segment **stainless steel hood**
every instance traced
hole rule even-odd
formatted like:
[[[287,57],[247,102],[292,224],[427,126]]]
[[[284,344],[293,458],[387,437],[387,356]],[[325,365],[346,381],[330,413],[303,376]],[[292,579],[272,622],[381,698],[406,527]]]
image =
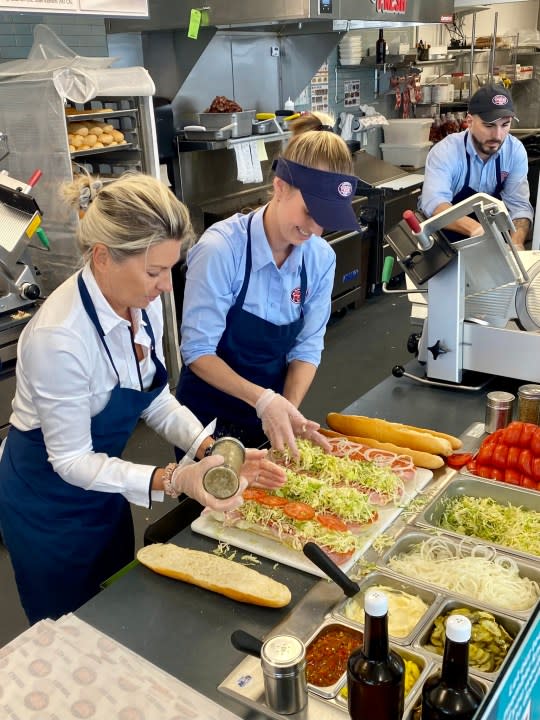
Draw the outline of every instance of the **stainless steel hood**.
[[[220,28],[257,28],[293,34],[309,22],[313,32],[313,25],[319,24],[327,31],[335,21],[363,21],[378,26],[384,26],[391,23],[408,24],[451,22],[455,5],[453,0],[248,0],[211,0],[203,7],[208,8],[209,25]],[[125,32],[187,28],[192,4],[184,0],[149,0],[149,19],[109,19],[108,32]]]

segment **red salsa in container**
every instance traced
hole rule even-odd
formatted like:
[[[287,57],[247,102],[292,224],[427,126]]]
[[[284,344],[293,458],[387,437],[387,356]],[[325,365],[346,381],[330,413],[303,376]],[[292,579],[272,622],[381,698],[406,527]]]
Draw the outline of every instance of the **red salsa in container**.
[[[308,645],[306,651],[306,671],[308,683],[318,687],[326,687],[334,685],[342,676],[346,670],[348,658],[352,652],[363,643],[363,632],[337,624],[332,624],[323,628]]]

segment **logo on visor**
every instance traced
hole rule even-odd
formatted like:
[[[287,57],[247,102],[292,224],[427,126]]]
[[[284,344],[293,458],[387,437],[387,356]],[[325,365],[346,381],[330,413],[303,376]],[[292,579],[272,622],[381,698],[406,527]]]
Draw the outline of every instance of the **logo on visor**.
[[[500,95],[495,95],[492,99],[492,103],[495,105],[502,106],[508,104],[508,98],[504,95],[498,94]]]
[[[352,194],[353,190],[352,185],[349,181],[345,181],[339,184],[337,189],[339,194],[343,197],[348,197]]]

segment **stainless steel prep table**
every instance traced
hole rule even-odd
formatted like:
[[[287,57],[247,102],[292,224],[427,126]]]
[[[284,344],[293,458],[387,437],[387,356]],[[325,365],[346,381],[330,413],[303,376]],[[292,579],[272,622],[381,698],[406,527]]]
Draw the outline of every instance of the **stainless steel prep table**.
[[[138,565],[77,611],[78,616],[214,700],[244,718],[259,718],[263,716],[243,706],[218,691],[217,687],[236,666],[244,656],[232,647],[230,637],[232,630],[242,629],[262,638],[285,619],[298,602],[309,600],[305,595],[319,581],[315,577],[282,565],[274,569],[274,563],[261,557],[263,571],[288,585],[292,593],[291,606],[280,610],[264,608],[239,603],[190,585],[156,575]],[[473,393],[425,387],[406,379],[397,379],[390,376],[347,408],[345,412],[377,416],[460,435],[473,422],[483,420],[486,390]],[[171,540],[177,544],[209,551],[215,548],[216,542],[194,533],[188,527]],[[411,371],[419,372],[414,361],[407,366]]]

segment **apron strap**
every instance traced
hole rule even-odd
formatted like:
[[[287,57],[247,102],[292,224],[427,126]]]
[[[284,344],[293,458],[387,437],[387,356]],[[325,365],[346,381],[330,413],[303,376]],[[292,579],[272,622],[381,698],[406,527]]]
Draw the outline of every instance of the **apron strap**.
[[[247,227],[247,243],[246,254],[245,273],[242,287],[236,300],[234,306],[240,309],[243,307],[249,284],[250,276],[252,265],[251,238],[251,224],[255,212],[252,212],[249,217]],[[303,256],[302,260],[301,273],[301,285],[300,289],[301,295],[301,315],[303,318],[303,309],[307,293],[307,274],[305,266],[305,260]]]
[[[464,141],[467,167],[465,180],[462,189],[469,187],[470,175],[471,168],[470,163],[470,156],[467,150],[467,146],[468,130],[464,136]]]
[[[120,382],[119,374],[115,366],[112,356],[105,340],[105,334],[100,322],[94,305],[82,276],[82,271],[78,273],[77,281],[80,294],[82,299],[83,305],[90,319],[94,325],[107,354],[108,357],[119,382]]]

